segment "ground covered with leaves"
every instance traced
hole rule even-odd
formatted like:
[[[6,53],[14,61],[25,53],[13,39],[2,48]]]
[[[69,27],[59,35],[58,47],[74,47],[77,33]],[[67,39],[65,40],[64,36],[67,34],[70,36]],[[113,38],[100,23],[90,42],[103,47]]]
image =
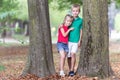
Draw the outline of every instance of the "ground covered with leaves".
[[[34,75],[29,74],[23,77],[20,76],[24,68],[26,60],[26,56],[28,55],[26,55],[28,52],[28,46],[20,47],[22,46],[16,46],[18,47],[14,46],[16,47],[0,47],[0,80],[100,80],[96,77],[92,77],[82,76],[76,75],[72,77],[68,76],[67,77],[68,71],[68,67],[66,62],[65,67],[66,76],[65,77],[61,77],[57,74],[59,71],[59,55],[55,49],[55,45],[53,48],[54,48],[53,52],[54,60],[56,71],[57,73],[51,76],[44,78],[40,78]],[[109,48],[110,50],[110,63],[113,70],[115,74],[118,79],[114,79],[116,78],[114,77],[107,79],[104,80],[120,80],[120,44],[116,43],[112,43]],[[78,58],[77,61],[78,63]],[[77,69],[77,64],[76,67]]]

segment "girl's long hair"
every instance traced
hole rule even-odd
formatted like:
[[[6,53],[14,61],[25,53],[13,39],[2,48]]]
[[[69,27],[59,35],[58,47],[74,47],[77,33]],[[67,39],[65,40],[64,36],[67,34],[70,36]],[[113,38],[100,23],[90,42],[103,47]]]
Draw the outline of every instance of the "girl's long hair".
[[[64,24],[67,17],[69,17],[73,20],[74,19],[72,15],[69,14],[65,14],[67,15],[65,16],[62,24]]]

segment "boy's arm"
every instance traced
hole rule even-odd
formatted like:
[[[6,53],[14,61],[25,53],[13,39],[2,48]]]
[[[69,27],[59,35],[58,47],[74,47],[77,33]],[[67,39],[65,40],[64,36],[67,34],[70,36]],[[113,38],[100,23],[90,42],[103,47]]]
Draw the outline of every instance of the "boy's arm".
[[[66,37],[70,31],[74,29],[75,28],[70,28],[65,32],[63,28],[60,28],[60,30],[63,36]]]
[[[82,28],[80,31],[80,39],[78,43],[78,47],[82,46],[81,45],[82,39]]]
[[[80,29],[81,27],[80,32],[80,38],[78,43],[78,47],[80,47],[82,42],[82,29],[83,25],[83,21],[82,19],[81,23],[80,27],[81,25]]]

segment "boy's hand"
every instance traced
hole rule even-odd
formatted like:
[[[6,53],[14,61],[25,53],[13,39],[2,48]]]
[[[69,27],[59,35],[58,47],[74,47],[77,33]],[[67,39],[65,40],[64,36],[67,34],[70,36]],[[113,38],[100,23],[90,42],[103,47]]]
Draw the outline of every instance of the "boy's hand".
[[[81,42],[83,41],[79,41],[78,43],[78,47],[82,46],[81,45]]]
[[[81,45],[79,41],[78,46],[79,48]]]

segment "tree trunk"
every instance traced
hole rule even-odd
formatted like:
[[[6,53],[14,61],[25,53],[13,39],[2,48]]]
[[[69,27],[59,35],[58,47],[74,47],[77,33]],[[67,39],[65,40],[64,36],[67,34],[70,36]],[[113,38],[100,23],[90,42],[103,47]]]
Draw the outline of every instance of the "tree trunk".
[[[110,77],[108,76],[112,75],[112,71],[110,67],[109,60],[109,40],[108,23],[107,8],[108,8],[107,4],[107,0],[83,0],[83,11],[84,9],[83,13],[84,23],[83,32],[82,45],[80,55],[80,59],[78,68],[77,73],[81,75],[94,76],[96,76],[101,78]]]
[[[30,51],[29,49],[30,53],[29,51],[28,61],[25,68],[23,72],[23,76],[24,75],[28,73],[31,74],[35,74],[35,75],[40,77],[44,77],[48,76],[52,74],[55,74],[55,70],[54,65],[52,52],[51,35],[50,28],[48,6],[48,1],[46,0],[28,0],[28,6],[29,14],[29,18],[30,22],[29,20],[30,36]]]

